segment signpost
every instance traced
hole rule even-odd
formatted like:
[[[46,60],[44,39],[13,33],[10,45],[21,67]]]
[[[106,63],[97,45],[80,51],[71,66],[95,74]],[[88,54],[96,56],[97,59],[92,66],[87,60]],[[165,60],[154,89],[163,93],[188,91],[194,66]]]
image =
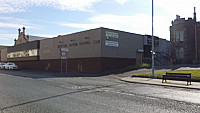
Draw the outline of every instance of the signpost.
[[[64,59],[66,62],[65,61],[66,65],[66,75],[67,73],[67,58],[68,48],[60,48],[60,52],[61,62],[61,73],[62,75],[62,70],[63,66],[62,68],[63,63],[62,60]]]

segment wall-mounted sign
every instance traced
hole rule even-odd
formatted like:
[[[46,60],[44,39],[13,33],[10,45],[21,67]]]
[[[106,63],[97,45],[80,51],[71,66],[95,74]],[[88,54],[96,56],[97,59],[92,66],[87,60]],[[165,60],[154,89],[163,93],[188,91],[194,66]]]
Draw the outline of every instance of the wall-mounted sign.
[[[106,46],[117,47],[119,47],[119,42],[113,41],[107,41],[106,39],[105,44]]]
[[[148,35],[145,35],[144,40],[144,45],[152,45],[152,36]],[[158,46],[159,44],[159,38],[155,36],[154,37],[154,42],[155,46]]]
[[[64,52],[68,52],[68,48],[61,48],[61,51]]]
[[[109,38],[109,37],[114,38],[118,38],[118,33],[110,32],[106,31],[106,37]]]
[[[92,41],[87,41],[72,43],[60,45],[57,46],[57,48],[62,48],[60,47],[64,48],[67,48],[79,46],[82,46],[96,44],[100,44],[100,40],[90,40]]]
[[[158,37],[154,37],[154,44],[157,44],[158,46],[159,42],[159,38]],[[152,43],[152,37],[148,37],[147,39],[147,43],[151,45]]]
[[[138,49],[137,52],[142,53],[145,51],[142,49]]]

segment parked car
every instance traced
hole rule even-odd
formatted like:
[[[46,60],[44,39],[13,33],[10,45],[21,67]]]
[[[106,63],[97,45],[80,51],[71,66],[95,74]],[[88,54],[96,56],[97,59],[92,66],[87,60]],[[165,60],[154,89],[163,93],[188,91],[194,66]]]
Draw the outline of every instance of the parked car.
[[[5,69],[18,69],[20,68],[16,65],[14,64],[16,63],[13,63],[9,62],[5,64]]]
[[[6,64],[7,63],[1,62],[0,63],[0,69],[4,69]]]

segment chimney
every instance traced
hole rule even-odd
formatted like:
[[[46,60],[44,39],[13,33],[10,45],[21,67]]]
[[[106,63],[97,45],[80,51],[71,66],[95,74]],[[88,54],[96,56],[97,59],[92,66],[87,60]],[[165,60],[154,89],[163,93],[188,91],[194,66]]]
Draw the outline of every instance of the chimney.
[[[194,15],[193,19],[195,20],[196,23],[196,7],[194,7],[194,14],[193,17]]]
[[[14,47],[16,45],[16,41],[18,40],[14,39]]]
[[[18,32],[19,37],[20,35],[20,33],[21,29],[19,27]]]
[[[27,36],[27,40],[28,42],[30,38],[28,34]]]
[[[179,15],[176,15],[176,18],[177,20],[181,18],[180,17]]]
[[[23,35],[25,35],[25,27],[21,28],[23,29]]]
[[[22,39],[22,43],[24,43],[25,37],[25,27],[21,28],[23,29]]]

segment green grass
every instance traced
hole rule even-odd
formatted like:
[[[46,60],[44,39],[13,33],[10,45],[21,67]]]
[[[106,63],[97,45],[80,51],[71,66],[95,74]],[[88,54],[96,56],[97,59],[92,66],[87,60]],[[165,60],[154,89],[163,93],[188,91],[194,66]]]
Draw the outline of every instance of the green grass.
[[[191,79],[196,79],[200,80],[200,70],[182,70],[180,71],[167,71],[167,72],[171,73],[169,72],[174,73],[192,73],[191,77],[193,78]],[[152,73],[141,73],[139,74],[133,75],[133,78],[135,76],[148,77],[152,77]],[[157,78],[162,78],[162,75],[166,73],[166,71],[162,71],[163,72],[155,72],[154,77]]]

